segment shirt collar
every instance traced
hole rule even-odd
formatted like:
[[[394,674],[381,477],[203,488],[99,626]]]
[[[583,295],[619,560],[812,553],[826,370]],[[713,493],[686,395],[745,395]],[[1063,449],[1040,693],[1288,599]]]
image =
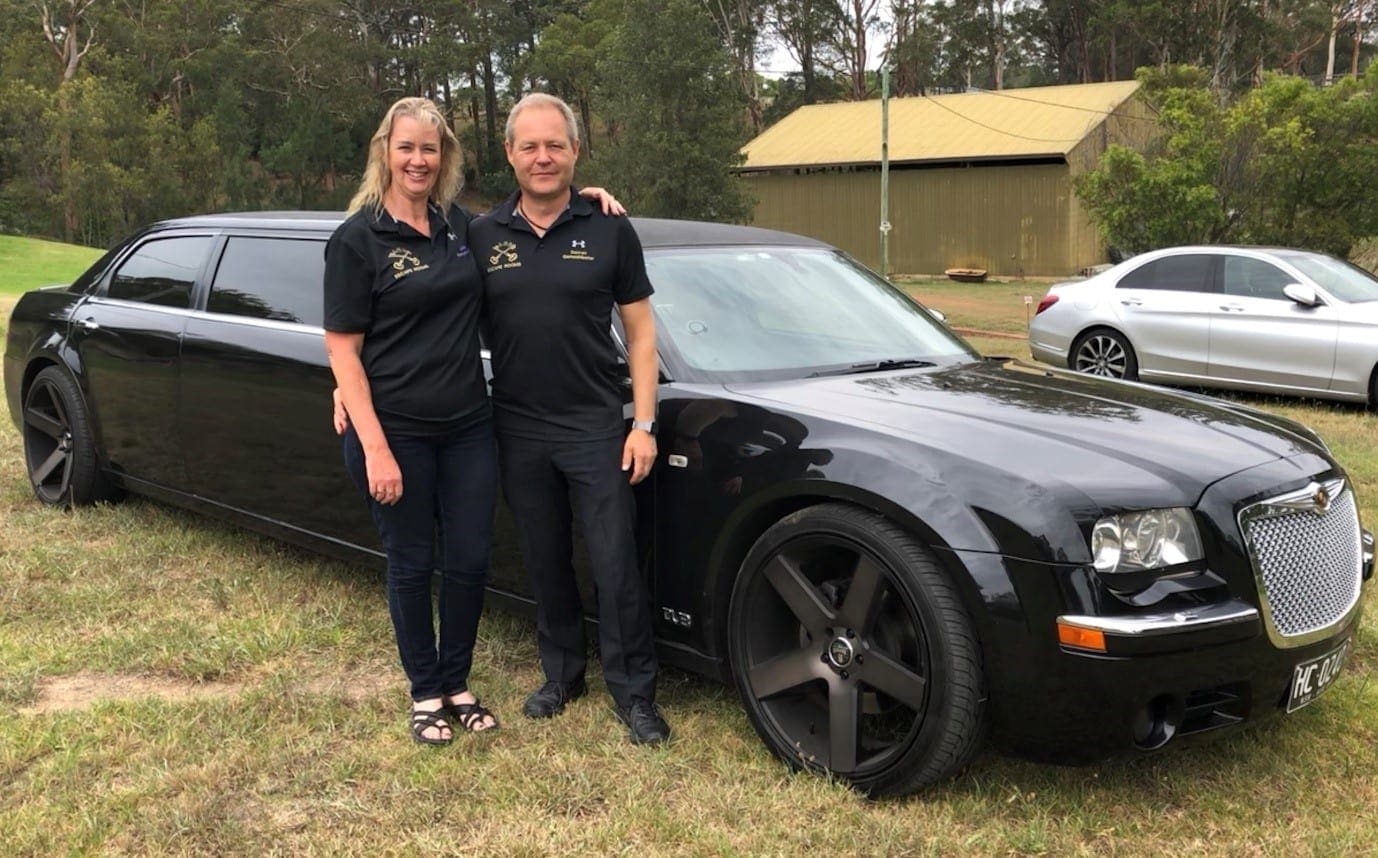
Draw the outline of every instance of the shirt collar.
[[[518,189],[490,212],[490,217],[497,222],[505,226],[511,226],[514,218],[517,205],[520,200],[521,193]],[[585,198],[579,195],[579,189],[575,186],[571,186],[568,210],[571,216],[578,217],[592,216],[594,210],[592,204]],[[555,220],[558,223],[563,214]]]
[[[401,234],[401,224],[380,204],[376,210],[370,212],[369,223],[373,230],[378,233],[391,234]],[[438,230],[449,230],[450,227],[443,213],[434,201],[427,200],[427,209],[432,238],[436,235]],[[416,232],[408,226],[409,231]]]

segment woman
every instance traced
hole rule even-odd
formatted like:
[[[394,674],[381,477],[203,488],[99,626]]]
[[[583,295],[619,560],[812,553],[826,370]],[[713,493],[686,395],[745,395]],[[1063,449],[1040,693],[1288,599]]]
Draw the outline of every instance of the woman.
[[[462,181],[459,143],[438,108],[425,98],[403,98],[388,110],[370,143],[367,167],[346,219],[327,243],[324,285],[326,346],[341,401],[350,418],[343,442],[346,467],[370,506],[387,558],[388,602],[402,664],[410,681],[412,737],[422,744],[449,744],[457,726],[473,733],[498,728],[498,721],[467,686],[485,585],[497,480],[493,437],[477,334],[482,290],[478,268],[466,243],[469,214],[454,203]],[[438,638],[432,620],[431,577],[439,563]],[[601,200],[605,210],[621,208],[597,188],[581,192]]]

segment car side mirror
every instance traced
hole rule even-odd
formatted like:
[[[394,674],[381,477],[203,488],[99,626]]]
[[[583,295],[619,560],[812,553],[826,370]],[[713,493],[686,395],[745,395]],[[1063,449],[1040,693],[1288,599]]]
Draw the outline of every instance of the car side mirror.
[[[923,308],[935,319],[940,323],[946,325],[947,323],[947,319],[946,314],[939,310],[928,307]]]
[[[1290,283],[1283,287],[1283,294],[1296,303],[1306,307],[1317,307],[1323,302],[1313,288],[1299,283]]]

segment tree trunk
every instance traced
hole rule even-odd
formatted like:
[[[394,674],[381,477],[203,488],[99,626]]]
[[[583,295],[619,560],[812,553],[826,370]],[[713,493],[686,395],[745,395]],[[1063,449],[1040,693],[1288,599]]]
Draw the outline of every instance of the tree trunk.
[[[589,95],[585,92],[579,92],[576,97],[576,101],[583,133],[582,157],[591,158],[594,153],[594,144],[591,126],[591,109]]]
[[[499,163],[499,156],[496,150],[498,137],[497,124],[497,117],[498,109],[496,91],[496,83],[491,54],[485,53],[482,59],[482,67],[486,116],[486,128],[487,132],[484,149],[487,157],[487,164],[491,166]]]
[[[1365,35],[1365,24],[1367,20],[1368,11],[1365,7],[1370,4],[1364,4],[1357,10],[1355,18],[1355,30],[1353,36],[1353,44],[1350,67],[1350,75],[1357,78],[1359,73],[1359,65],[1361,49]]]
[[[1343,22],[1337,13],[1332,13],[1332,20],[1327,42],[1327,61],[1324,82],[1327,86],[1333,83],[1334,78],[1337,42],[1339,30]]]

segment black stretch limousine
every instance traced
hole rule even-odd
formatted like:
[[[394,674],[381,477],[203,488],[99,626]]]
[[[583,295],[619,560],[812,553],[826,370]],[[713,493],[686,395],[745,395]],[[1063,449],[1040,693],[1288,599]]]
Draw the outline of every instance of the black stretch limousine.
[[[989,731],[1004,748],[1064,762],[1163,748],[1179,738],[1306,706],[1341,673],[1373,565],[1372,536],[1361,529],[1352,486],[1319,437],[1299,424],[1235,404],[979,356],[931,314],[834,249],[811,239],[758,229],[638,219],[652,281],[661,355],[659,462],[639,491],[641,551],[665,661],[734,683],[757,730],[771,750],[798,767],[831,772],[876,795],[912,791],[953,775],[969,761]],[[158,223],[116,247],[72,284],[25,294],[13,312],[4,359],[4,383],[37,499],[52,505],[86,504],[131,492],[188,507],[324,551],[377,563],[374,529],[344,472],[329,421],[331,383],[320,331],[322,246],[341,216],[322,212],[200,216]],[[499,522],[491,585],[499,601],[522,607],[529,592],[509,530]]]

